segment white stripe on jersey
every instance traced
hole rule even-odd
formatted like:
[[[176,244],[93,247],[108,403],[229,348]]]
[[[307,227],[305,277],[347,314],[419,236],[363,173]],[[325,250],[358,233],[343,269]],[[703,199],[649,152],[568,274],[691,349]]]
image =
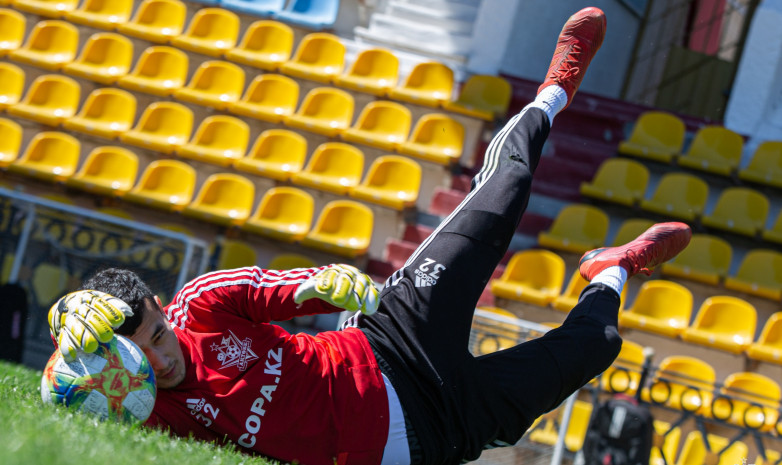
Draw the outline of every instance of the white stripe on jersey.
[[[189,305],[191,300],[198,297],[204,292],[222,287],[238,285],[249,285],[256,288],[282,286],[300,284],[325,267],[313,268],[300,268],[282,271],[272,270],[265,271],[258,267],[247,267],[235,269],[215,271],[203,275],[193,280],[177,293],[175,300],[168,308],[167,317],[170,323],[183,329],[188,316]]]

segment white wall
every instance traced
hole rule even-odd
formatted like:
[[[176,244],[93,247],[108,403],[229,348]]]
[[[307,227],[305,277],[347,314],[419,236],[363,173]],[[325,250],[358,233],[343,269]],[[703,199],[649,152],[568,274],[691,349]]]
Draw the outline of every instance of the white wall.
[[[763,140],[782,140],[782,27],[782,0],[764,0],[755,13],[725,114],[725,126],[735,131],[750,136],[750,140],[745,149],[745,160]]]
[[[607,34],[600,52],[596,55],[581,87],[585,91],[616,98],[620,96],[630,58],[632,53],[640,20],[617,0],[525,0],[518,2],[514,1],[517,5],[514,24],[506,43],[505,51],[499,72],[533,80],[542,80],[545,76],[561,27],[571,14],[587,6],[595,6],[605,10],[607,18]]]

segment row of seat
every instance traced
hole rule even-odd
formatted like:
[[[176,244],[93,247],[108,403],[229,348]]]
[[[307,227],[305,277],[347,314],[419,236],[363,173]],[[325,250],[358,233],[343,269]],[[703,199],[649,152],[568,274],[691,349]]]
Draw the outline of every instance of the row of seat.
[[[264,74],[256,78],[240,100],[237,93],[228,99],[225,89],[211,89],[203,81],[214,82],[218,61],[213,68],[205,62],[202,74],[197,73],[188,85],[175,93],[175,97],[183,102],[218,105],[238,116],[248,116],[331,137],[339,137],[348,142],[366,145],[445,165],[457,162],[463,150],[464,128],[459,122],[440,112],[422,115],[413,126],[411,112],[401,104],[384,100],[371,101],[365,106],[353,126],[353,100],[350,94],[335,88],[319,87],[310,90],[297,110],[298,87],[294,81],[282,75]],[[165,153],[171,153],[190,139],[194,116],[192,111],[184,105],[169,101],[154,102],[145,108],[135,127],[136,99],[131,93],[112,87],[101,87],[92,91],[79,111],[80,85],[71,78],[57,74],[46,74],[35,79],[22,98],[24,74],[21,69],[10,63],[0,63],[0,83],[9,83],[0,93],[0,110],[4,109],[10,114],[56,127],[62,124],[71,129],[103,137],[143,141],[142,146]],[[249,136],[249,126],[239,118],[221,116],[221,129],[214,132],[210,162],[227,165],[243,154],[242,142]],[[143,137],[133,139],[128,134],[143,132]],[[124,86],[133,89],[136,84],[129,81]]]
[[[620,313],[620,325],[684,340],[735,353],[741,353],[748,350],[753,342],[757,321],[757,312],[749,302],[734,296],[712,296],[702,304],[691,325],[693,298],[691,291],[681,284],[661,279],[644,283],[631,307]],[[530,303],[540,306],[551,306],[555,309],[568,312],[576,305],[579,295],[588,283],[576,269],[564,290],[565,266],[564,260],[553,252],[542,249],[529,249],[514,253],[500,277],[489,282],[491,291],[496,297]],[[771,255],[776,267],[782,266],[782,253],[764,250],[748,256],[746,269],[750,275],[761,275],[766,268],[760,267],[760,271],[751,268],[753,264]],[[772,352],[753,350],[748,354],[751,358],[762,359],[776,363],[782,363],[782,338],[775,342],[779,347]],[[731,278],[731,288],[742,291],[762,287],[739,277]],[[758,343],[767,344],[766,337],[780,337],[776,334],[782,327],[772,330],[770,326],[760,336]],[[778,282],[775,289],[777,298],[782,290],[782,282]],[[775,326],[778,316],[768,320],[767,324]],[[777,279],[782,278],[781,268],[776,268]]]
[[[704,214],[710,191],[708,183],[697,175],[681,172],[670,172],[663,175],[650,197],[644,198],[650,174],[645,166],[633,160],[613,158],[602,163],[591,182],[581,183],[580,190],[582,195],[595,199],[630,206],[636,206],[645,211],[693,223],[699,221],[707,227],[750,237],[761,237],[765,240],[782,243],[782,217],[778,217],[771,230],[766,228],[771,202],[764,193],[747,187],[729,187],[721,191],[711,214]]]
[[[697,131],[686,152],[682,151],[686,132],[684,122],[676,116],[666,112],[650,111],[639,116],[628,139],[619,143],[618,152],[624,155],[666,163],[675,162],[678,166],[725,176],[736,174],[740,180],[782,188],[782,141],[767,141],[759,145],[752,155],[750,163],[745,168],[740,168],[744,141],[742,136],[726,128],[719,126],[705,126]]]
[[[0,5],[7,5],[32,14],[55,18],[65,18],[86,25],[103,28],[112,28],[131,22],[149,25],[151,18],[158,20],[155,24],[167,19],[164,24],[170,27],[179,26],[180,32],[184,25],[186,12],[184,3],[174,0],[156,1],[153,7],[141,5],[131,19],[135,2],[131,0],[3,0]],[[322,29],[333,25],[336,20],[340,0],[262,0],[199,0],[198,3],[212,6],[221,5],[228,9],[259,16],[270,16],[280,21],[311,29]]]
[[[173,80],[155,93],[170,92],[178,81],[182,86],[186,78],[188,57],[182,49],[271,71],[389,98],[439,108],[490,121],[505,115],[511,96],[511,85],[499,76],[472,75],[461,88],[456,99],[452,99],[454,86],[453,70],[438,62],[421,62],[414,67],[401,85],[397,85],[399,78],[399,60],[391,50],[380,48],[363,49],[349,68],[345,70],[345,46],[337,36],[327,33],[310,33],[303,38],[293,54],[293,31],[285,24],[269,20],[257,21],[249,27],[243,40],[237,45],[238,19],[232,13],[216,8],[198,10],[186,32],[179,36],[161,41],[148,36],[142,38],[171,45],[180,54],[164,49],[169,54],[154,57],[154,64],[146,67]],[[112,84],[130,71],[134,45],[125,36],[112,32],[97,33],[90,36],[81,51],[77,50],[79,32],[75,26],[63,20],[45,20],[37,23],[24,41],[25,17],[10,9],[0,9],[0,29],[3,39],[0,43],[0,55],[50,70],[63,70],[106,84]],[[137,74],[150,57],[142,55],[131,74]],[[225,79],[228,85],[239,78],[236,71]],[[120,28],[120,32],[132,36],[134,31]],[[158,47],[147,49],[161,53]]]

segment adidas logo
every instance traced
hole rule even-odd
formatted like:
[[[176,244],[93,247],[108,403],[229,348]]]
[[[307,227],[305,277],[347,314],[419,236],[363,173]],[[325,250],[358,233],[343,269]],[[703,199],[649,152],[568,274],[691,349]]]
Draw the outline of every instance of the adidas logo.
[[[202,410],[203,407],[206,402],[204,398],[199,399],[197,398],[187,398],[186,401],[187,407],[191,410],[191,414],[194,415]]]
[[[439,273],[446,269],[443,265],[436,263],[433,259],[425,258],[423,263],[415,270],[414,274],[416,275],[415,284],[415,288],[430,287],[436,284],[439,277]],[[429,267],[434,264],[433,268]],[[433,271],[429,272],[431,268]]]

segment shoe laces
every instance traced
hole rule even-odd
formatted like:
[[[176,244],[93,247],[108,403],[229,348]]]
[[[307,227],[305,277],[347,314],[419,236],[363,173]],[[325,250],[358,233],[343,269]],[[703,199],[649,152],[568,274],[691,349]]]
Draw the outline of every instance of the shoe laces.
[[[556,68],[553,73],[554,76],[560,79],[567,79],[581,71],[579,66],[580,62],[579,57],[583,48],[577,43],[564,46],[567,47],[562,52],[564,58]]]

